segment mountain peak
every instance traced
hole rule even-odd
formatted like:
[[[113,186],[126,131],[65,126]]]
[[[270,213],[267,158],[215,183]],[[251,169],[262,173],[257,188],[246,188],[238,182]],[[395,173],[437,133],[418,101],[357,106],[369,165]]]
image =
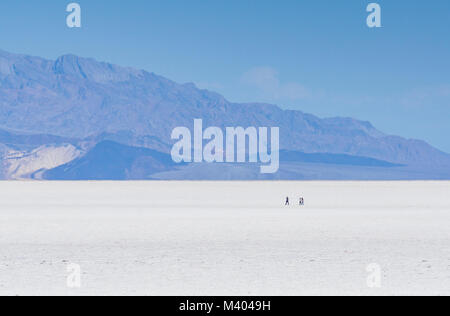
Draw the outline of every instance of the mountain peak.
[[[128,81],[132,77],[141,75],[143,72],[135,69],[117,66],[109,63],[96,61],[95,59],[81,57],[71,54],[67,54],[58,58],[54,63],[53,69],[56,74],[72,76],[82,79],[93,81],[98,83],[119,82]]]
[[[71,55],[64,55],[60,57],[55,61],[53,69],[56,74],[64,75],[64,74],[68,75],[72,75],[79,76],[85,79],[87,79],[87,75],[84,73],[80,59],[79,57],[69,54]]]

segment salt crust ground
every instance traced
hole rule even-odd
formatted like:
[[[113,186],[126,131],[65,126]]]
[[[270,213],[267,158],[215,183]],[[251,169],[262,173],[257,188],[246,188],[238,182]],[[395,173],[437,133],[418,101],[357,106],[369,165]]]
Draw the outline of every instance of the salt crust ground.
[[[0,182],[0,295],[320,295],[450,295],[450,182]],[[82,287],[77,289],[68,289],[66,266],[72,262],[82,267]],[[365,267],[376,262],[382,269],[382,288],[369,288],[366,281],[368,274]],[[307,200],[304,208],[295,205],[284,207],[284,199],[289,194],[294,205],[301,195]]]

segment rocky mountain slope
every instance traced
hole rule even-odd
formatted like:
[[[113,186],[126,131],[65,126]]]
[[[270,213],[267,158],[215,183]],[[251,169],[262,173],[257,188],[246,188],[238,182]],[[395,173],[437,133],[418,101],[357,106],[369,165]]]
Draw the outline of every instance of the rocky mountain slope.
[[[5,148],[16,147],[18,143],[31,143],[29,150],[52,143],[77,145],[79,150],[87,152],[103,140],[111,140],[129,146],[153,149],[168,154],[172,143],[170,136],[174,127],[181,126],[192,127],[194,118],[202,118],[205,126],[225,127],[230,126],[280,126],[281,150],[311,154],[336,154],[371,158],[394,164],[399,164],[423,169],[440,167],[444,170],[450,170],[450,156],[420,140],[410,140],[382,133],[369,123],[349,118],[321,118],[298,111],[289,111],[273,105],[253,103],[249,104],[232,103],[217,93],[199,89],[194,84],[179,84],[149,72],[114,65],[71,55],[63,56],[54,61],[0,51],[0,128],[9,132],[0,132],[0,142]]]

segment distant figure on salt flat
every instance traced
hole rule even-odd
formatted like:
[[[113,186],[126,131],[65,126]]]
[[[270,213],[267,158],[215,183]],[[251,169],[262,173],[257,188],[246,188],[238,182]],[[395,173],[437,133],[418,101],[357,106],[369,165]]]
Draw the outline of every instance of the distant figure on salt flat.
[[[302,196],[299,201],[299,205],[302,206],[304,206],[304,199]]]
[[[289,197],[287,197],[286,200],[285,206],[289,206],[290,204]]]

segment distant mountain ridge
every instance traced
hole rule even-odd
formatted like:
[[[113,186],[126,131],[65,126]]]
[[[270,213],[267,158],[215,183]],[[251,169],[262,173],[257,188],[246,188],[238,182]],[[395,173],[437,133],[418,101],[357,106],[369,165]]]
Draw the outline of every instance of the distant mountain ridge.
[[[446,172],[450,169],[450,156],[419,140],[408,140],[400,137],[387,135],[379,131],[369,123],[349,118],[321,118],[298,111],[284,110],[274,105],[255,103],[242,104],[229,102],[222,96],[213,92],[199,89],[193,84],[180,84],[149,72],[114,65],[72,55],[65,55],[54,61],[41,58],[15,54],[0,51],[0,129],[24,131],[30,138],[37,137],[39,146],[49,142],[77,144],[86,154],[97,144],[107,139],[128,146],[152,149],[168,154],[172,143],[170,136],[173,128],[179,126],[192,127],[194,118],[202,118],[205,126],[225,127],[230,126],[280,126],[281,149],[308,154],[335,154],[371,158],[392,164],[413,167],[423,170],[440,168]],[[17,143],[19,135],[0,133],[0,144],[8,148]]]
[[[290,162],[320,163],[325,164],[345,165],[356,166],[379,167],[383,167],[387,168],[392,167],[400,167],[403,165],[395,164],[380,160],[372,158],[353,156],[342,154],[331,154],[321,153],[309,154],[300,152],[284,151],[280,151],[280,160],[285,163]]]
[[[44,173],[43,179],[56,180],[130,180],[151,179],[151,175],[155,173],[174,169],[178,165],[173,162],[170,155],[161,153],[151,149],[131,147],[110,141],[102,141],[84,156],[76,159],[66,164],[57,167]]]

